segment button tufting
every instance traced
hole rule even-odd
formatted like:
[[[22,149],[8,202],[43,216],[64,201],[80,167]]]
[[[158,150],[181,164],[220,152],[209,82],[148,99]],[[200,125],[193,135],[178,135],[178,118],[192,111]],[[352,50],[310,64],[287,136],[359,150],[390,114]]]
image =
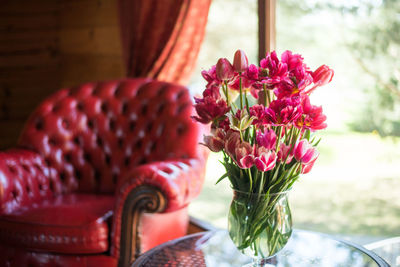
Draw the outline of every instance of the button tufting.
[[[73,141],[75,145],[80,146],[82,145],[81,138],[79,136],[75,136],[77,137],[74,137]]]
[[[88,162],[90,163],[92,158],[91,159],[91,155],[88,153],[84,153],[84,159]]]
[[[84,106],[82,102],[79,102],[77,105],[77,109],[82,112],[84,111]]]
[[[82,175],[80,171],[79,170],[75,170],[75,176],[78,181],[80,181],[82,179]]]
[[[50,139],[49,137],[49,144],[53,146],[57,145],[57,143],[55,137],[51,137]]]
[[[184,131],[185,133],[186,128],[184,124],[179,124],[177,127],[177,134],[180,135],[178,136],[183,135]]]
[[[29,166],[25,164],[22,164],[22,167],[26,172],[31,173],[31,170]]]
[[[72,159],[72,155],[69,153],[68,153],[64,155],[64,160],[69,163],[71,163]]]
[[[98,135],[96,139],[96,144],[100,147],[104,146],[103,145],[103,142],[102,137],[101,139]]]
[[[17,171],[16,167],[11,165],[7,165],[8,168],[11,173],[16,174],[17,172]]]
[[[124,165],[127,166],[129,166],[130,162],[130,157],[125,157],[124,161]]]
[[[188,108],[190,105],[188,104],[183,104],[179,106],[178,106],[177,110],[177,114],[178,114],[182,113],[184,109]]]
[[[143,104],[141,108],[141,114],[142,116],[146,116],[147,114],[148,108],[147,104]]]
[[[105,162],[109,167],[111,163],[111,156],[108,154],[106,154],[105,157]]]
[[[64,182],[65,182],[66,178],[66,173],[65,172],[61,172],[59,175],[61,181]]]
[[[70,122],[66,119],[64,119],[63,118],[62,123],[63,128],[68,129],[69,129],[70,125]]]
[[[117,87],[114,92],[114,96],[117,97],[119,97],[121,95],[122,89],[120,85],[117,85]]]
[[[109,124],[109,129],[114,132],[116,128],[116,124],[115,119],[110,119]]]
[[[106,114],[107,114],[108,110],[108,106],[106,102],[103,102],[101,105],[101,111]]]
[[[148,133],[151,132],[153,125],[153,123],[151,121],[147,124],[146,129],[146,130]]]
[[[198,140],[194,141],[192,128],[197,126],[189,116],[188,108],[192,106],[188,93],[183,87],[161,82],[150,82],[144,79],[130,81],[95,83],[91,83],[65,90],[50,97],[31,117],[21,138],[20,144],[36,150],[45,157],[44,161],[36,166],[32,163],[38,171],[33,171],[34,175],[46,175],[50,174],[53,180],[49,184],[43,180],[31,183],[31,192],[39,196],[33,188],[43,184],[55,193],[77,191],[99,191],[110,193],[114,191],[116,186],[108,186],[116,181],[112,168],[117,168],[126,172],[141,164],[162,160],[166,158],[179,158],[185,155],[192,158],[197,152],[192,148],[197,146]],[[29,168],[21,166],[24,176],[29,172]],[[40,198],[49,193],[45,191],[40,193]],[[49,110],[55,112],[48,117]],[[73,96],[67,94],[73,90]],[[40,168],[43,163],[44,169]],[[120,176],[124,175],[121,170]]]
[[[127,115],[128,111],[128,104],[125,100],[124,103],[122,105],[122,110],[121,110],[123,115]]]
[[[123,142],[124,142],[123,138],[118,138],[118,146],[121,150],[123,147]]]
[[[101,173],[97,170],[95,170],[94,173],[94,178],[97,183],[99,183],[101,179]]]
[[[93,130],[95,126],[95,123],[93,119],[89,119],[87,122],[88,127]]]
[[[136,122],[135,121],[131,121],[129,124],[129,130],[132,131],[134,130],[136,126]]]
[[[55,113],[60,110],[60,106],[57,104],[53,106],[52,111],[54,113]]]
[[[36,130],[39,130],[37,131],[42,130],[43,130],[43,121],[39,118],[36,123],[35,126]]]
[[[180,91],[177,93],[177,100],[181,99],[182,97],[186,95],[186,91],[182,91],[184,90]]]

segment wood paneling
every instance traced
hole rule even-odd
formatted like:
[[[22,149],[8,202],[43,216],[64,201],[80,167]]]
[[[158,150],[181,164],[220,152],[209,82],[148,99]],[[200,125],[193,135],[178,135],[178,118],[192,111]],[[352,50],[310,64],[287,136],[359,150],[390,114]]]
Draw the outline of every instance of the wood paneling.
[[[73,86],[85,82],[121,78],[125,75],[122,61],[117,12],[116,0],[2,0],[0,10],[0,149],[14,146],[25,121],[34,108],[47,96],[53,92],[63,87]]]

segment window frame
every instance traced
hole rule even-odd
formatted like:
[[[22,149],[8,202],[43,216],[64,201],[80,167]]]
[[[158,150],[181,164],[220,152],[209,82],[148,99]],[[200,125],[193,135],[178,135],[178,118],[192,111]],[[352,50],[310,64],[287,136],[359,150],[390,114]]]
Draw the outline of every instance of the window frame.
[[[276,0],[258,0],[258,54],[259,60],[265,57],[266,53],[275,50],[276,46]]]

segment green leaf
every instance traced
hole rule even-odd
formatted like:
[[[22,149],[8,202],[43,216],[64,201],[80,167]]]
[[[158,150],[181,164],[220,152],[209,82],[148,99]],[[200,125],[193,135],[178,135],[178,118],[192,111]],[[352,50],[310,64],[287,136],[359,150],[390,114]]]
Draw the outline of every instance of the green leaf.
[[[220,177],[215,184],[217,184],[223,180],[224,178],[228,177],[228,173],[226,173]]]
[[[313,146],[315,147],[320,143],[321,139],[320,137],[319,139]]]
[[[306,129],[304,136],[304,138],[308,140],[309,141],[311,135],[311,131],[308,129]]]

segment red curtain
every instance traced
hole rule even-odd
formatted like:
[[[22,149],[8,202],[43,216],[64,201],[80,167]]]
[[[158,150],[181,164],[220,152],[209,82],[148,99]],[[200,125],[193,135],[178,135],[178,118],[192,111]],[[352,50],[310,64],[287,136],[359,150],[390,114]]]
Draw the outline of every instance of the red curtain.
[[[187,82],[194,68],[196,59],[204,36],[208,13],[211,0],[119,0],[119,10],[123,51],[124,58],[128,77],[149,77],[164,81],[180,83],[183,84]]]

